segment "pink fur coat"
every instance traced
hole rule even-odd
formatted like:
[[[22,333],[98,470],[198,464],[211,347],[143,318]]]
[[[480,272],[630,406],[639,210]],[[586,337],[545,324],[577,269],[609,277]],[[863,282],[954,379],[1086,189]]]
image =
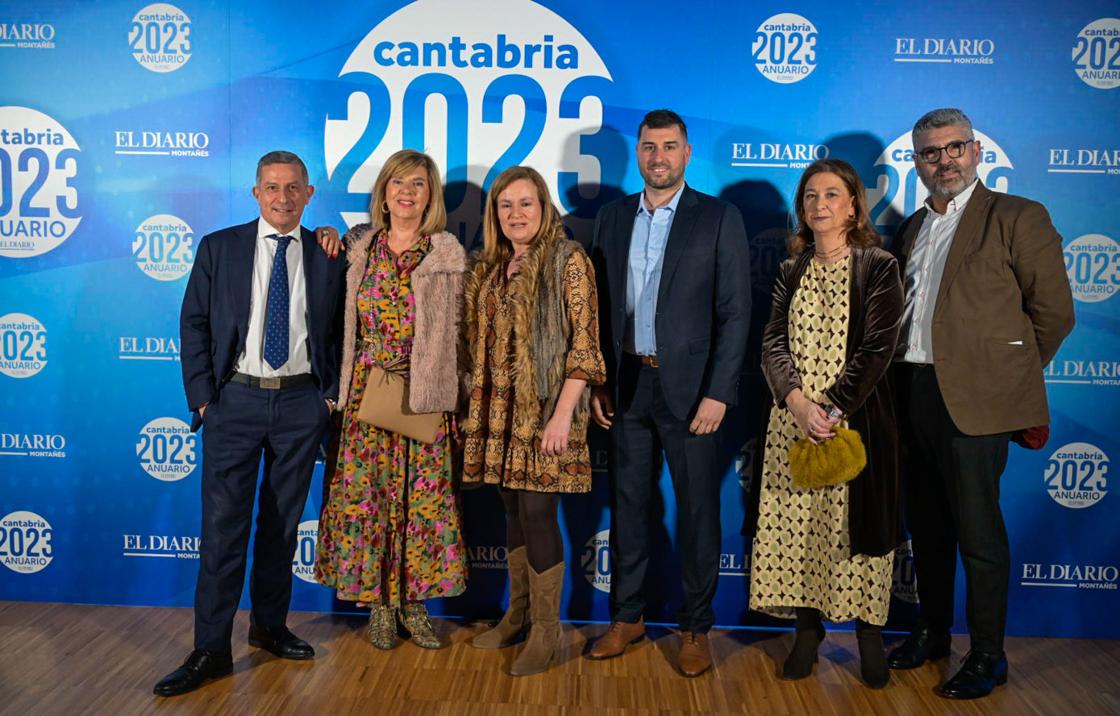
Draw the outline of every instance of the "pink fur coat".
[[[409,406],[414,412],[425,413],[456,410],[460,402],[461,376],[466,366],[459,366],[462,335],[463,286],[466,262],[464,250],[455,235],[443,232],[432,236],[432,249],[410,275],[416,308],[416,320],[410,367]],[[369,224],[360,224],[349,231],[344,238],[348,263],[341,372],[338,409],[347,405],[358,339],[357,295],[364,276],[374,235]]]

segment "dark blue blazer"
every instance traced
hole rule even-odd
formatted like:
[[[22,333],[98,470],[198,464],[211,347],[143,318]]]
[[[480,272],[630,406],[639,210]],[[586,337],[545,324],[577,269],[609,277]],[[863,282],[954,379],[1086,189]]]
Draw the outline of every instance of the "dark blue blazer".
[[[746,357],[751,305],[749,246],[741,214],[733,205],[685,186],[666,244],[658,294],[655,324],[660,382],[670,409],[679,420],[690,419],[701,398],[709,397],[733,406],[737,402],[739,377]],[[605,205],[597,215],[591,249],[599,286],[601,345],[607,365],[608,380],[617,406],[617,373],[620,365],[627,322],[626,299],[630,242],[641,193],[634,194]]]
[[[181,362],[188,407],[194,412],[193,431],[201,425],[198,408],[213,401],[222,385],[233,372],[237,359],[244,350],[249,321],[252,279],[258,219],[245,224],[220,230],[203,237],[197,246],[195,259],[183,300],[180,318]],[[301,226],[301,240],[307,296],[308,345],[312,372],[324,399],[337,399],[339,386],[341,327],[345,263],[342,258],[330,259],[319,247],[312,232]]]

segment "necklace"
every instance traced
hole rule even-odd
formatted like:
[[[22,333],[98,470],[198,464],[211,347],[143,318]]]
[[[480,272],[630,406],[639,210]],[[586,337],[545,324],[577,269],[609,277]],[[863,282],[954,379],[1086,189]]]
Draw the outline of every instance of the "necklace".
[[[390,231],[386,231],[387,244],[391,253],[398,256],[409,250],[418,243],[422,237],[418,234],[412,237],[401,238],[400,236],[395,237]],[[398,250],[394,248],[394,243],[399,244],[405,244],[402,248]]]
[[[844,257],[850,246],[845,243],[830,251],[824,251],[814,248],[814,256],[819,260],[825,263],[831,263]]]

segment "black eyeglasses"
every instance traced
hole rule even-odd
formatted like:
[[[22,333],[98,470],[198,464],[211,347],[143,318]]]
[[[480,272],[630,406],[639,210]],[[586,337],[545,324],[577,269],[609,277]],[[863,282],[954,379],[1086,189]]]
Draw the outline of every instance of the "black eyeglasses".
[[[916,152],[917,156],[927,163],[934,164],[940,160],[942,151],[950,158],[955,159],[963,156],[966,146],[977,140],[971,139],[966,141],[955,141],[939,147],[928,147]]]

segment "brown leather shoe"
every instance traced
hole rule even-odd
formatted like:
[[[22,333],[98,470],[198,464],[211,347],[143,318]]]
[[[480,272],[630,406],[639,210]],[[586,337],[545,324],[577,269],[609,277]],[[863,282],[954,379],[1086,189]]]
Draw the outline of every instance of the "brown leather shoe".
[[[708,670],[712,665],[712,659],[709,646],[709,640],[707,634],[692,632],[683,632],[681,636],[682,642],[678,657],[679,668],[684,676],[691,677],[696,677]]]
[[[641,640],[645,635],[644,619],[639,619],[638,623],[630,623],[618,621],[612,622],[607,632],[596,640],[592,648],[587,654],[587,658],[594,660],[601,660],[616,657],[623,653],[628,645]]]

